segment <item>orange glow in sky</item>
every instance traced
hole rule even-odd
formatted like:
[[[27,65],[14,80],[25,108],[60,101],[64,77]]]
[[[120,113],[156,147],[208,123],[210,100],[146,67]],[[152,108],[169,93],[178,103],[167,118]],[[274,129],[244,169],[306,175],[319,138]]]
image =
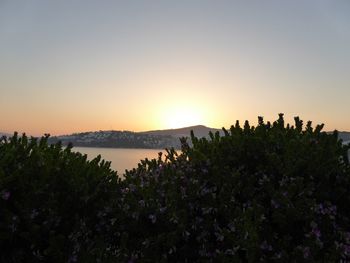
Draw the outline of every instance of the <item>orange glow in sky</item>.
[[[284,112],[287,121],[293,123],[294,116],[317,123],[325,123],[325,130],[350,130],[349,86],[350,82],[350,1],[344,1],[228,1],[120,1],[33,1],[29,0],[19,4],[15,1],[4,1],[0,5],[0,133],[18,131],[37,136],[46,133],[54,135],[101,130],[122,130],[141,131],[182,127],[200,124],[215,128],[229,127],[237,120],[243,121],[247,119],[253,124],[257,122],[257,116],[264,116],[266,120],[275,120],[280,112]]]

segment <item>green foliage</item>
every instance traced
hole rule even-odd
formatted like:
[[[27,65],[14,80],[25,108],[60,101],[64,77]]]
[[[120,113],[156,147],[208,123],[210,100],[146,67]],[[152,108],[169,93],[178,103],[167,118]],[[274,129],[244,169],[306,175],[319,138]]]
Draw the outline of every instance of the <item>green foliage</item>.
[[[157,159],[141,161],[137,168],[126,172],[123,180],[119,180],[106,163],[98,158],[90,162],[83,155],[71,152],[71,147],[62,149],[61,145],[47,145],[47,137],[39,141],[15,136],[8,141],[2,139],[0,147],[0,244],[2,253],[0,257],[3,262],[36,262],[40,260],[55,262],[279,262],[335,262],[350,260],[350,169],[348,157],[349,146],[342,145],[336,133],[328,134],[322,131],[322,124],[313,129],[310,121],[303,129],[303,122],[295,117],[295,126],[285,125],[282,113],[274,123],[265,123],[261,117],[256,127],[250,126],[247,121],[242,128],[238,122],[221,136],[217,133],[211,134],[209,139],[192,137],[192,147],[182,138],[182,151],[169,150]]]
[[[302,121],[295,117],[295,126],[285,125],[282,113],[276,123],[265,123],[261,117],[257,127],[251,127],[247,121],[242,129],[238,122],[228,130],[224,130],[224,136],[210,133],[210,139],[192,137],[193,148],[184,141],[181,155],[169,150],[165,161],[159,160],[144,161],[138,168],[128,172],[124,181],[124,198],[128,207],[123,211],[127,216],[123,230],[115,229],[127,237],[122,246],[128,256],[143,262],[177,261],[182,262],[254,262],[258,261],[271,262],[337,262],[350,256],[350,209],[350,172],[347,152],[350,146],[344,146],[337,138],[337,132],[331,135],[321,132],[323,125],[318,125],[314,130],[309,121],[304,130]]]
[[[118,190],[115,173],[110,170],[108,162],[100,161],[100,156],[91,161],[87,161],[87,156],[72,152],[70,146],[64,149],[60,144],[47,145],[47,137],[43,137],[39,141],[33,138],[29,139],[24,135],[20,138],[16,134],[8,140],[3,138],[0,143],[0,245],[1,249],[0,258],[1,262],[37,262],[44,259],[48,262],[67,262],[69,257],[74,255],[77,251],[74,237],[78,235],[81,228],[85,227],[88,231],[84,233],[86,241],[94,236],[90,227],[95,223],[97,211],[104,206],[104,201],[110,198],[111,192]]]

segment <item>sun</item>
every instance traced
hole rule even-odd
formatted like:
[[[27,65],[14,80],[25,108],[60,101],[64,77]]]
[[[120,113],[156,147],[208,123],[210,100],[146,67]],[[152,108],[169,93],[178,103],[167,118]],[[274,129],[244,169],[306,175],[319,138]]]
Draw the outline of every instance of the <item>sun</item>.
[[[196,125],[203,124],[203,116],[199,110],[194,108],[189,107],[179,106],[180,107],[173,108],[166,112],[163,112],[163,116],[162,117],[165,128],[172,128],[170,129],[192,126]]]

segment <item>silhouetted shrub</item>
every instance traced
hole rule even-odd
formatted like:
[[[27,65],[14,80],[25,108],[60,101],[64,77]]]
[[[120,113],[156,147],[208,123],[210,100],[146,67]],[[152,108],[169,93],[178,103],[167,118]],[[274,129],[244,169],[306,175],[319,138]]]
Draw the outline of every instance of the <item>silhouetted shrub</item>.
[[[2,262],[36,262],[40,260],[55,262],[267,262],[337,262],[350,259],[350,169],[347,152],[350,147],[341,144],[336,132],[329,134],[321,131],[323,126],[319,124],[314,130],[309,122],[304,129],[302,121],[295,117],[295,126],[285,125],[282,114],[274,124],[264,123],[260,117],[258,127],[251,127],[247,121],[242,128],[238,122],[228,130],[224,130],[224,135],[210,134],[210,139],[192,137],[192,146],[182,139],[182,151],[168,150],[166,155],[152,160],[144,159],[135,169],[127,171],[123,180],[118,180],[108,164],[98,159],[88,162],[85,156],[71,152],[70,147],[64,149],[58,144],[48,146],[45,138],[39,141],[13,137],[10,141],[2,140],[0,146],[0,241]]]
[[[109,169],[109,162],[100,161],[100,156],[91,161],[87,161],[87,155],[71,152],[71,145],[64,149],[60,144],[47,145],[47,136],[38,141],[33,138],[29,139],[24,135],[20,138],[16,134],[8,140],[4,138],[0,142],[0,262],[63,262],[74,261],[81,250],[94,247],[95,238],[98,234],[96,227],[98,223],[98,213],[110,199],[114,191],[118,190],[116,173]]]
[[[330,135],[321,131],[322,125],[312,128],[310,122],[302,130],[302,121],[295,119],[295,127],[284,124],[283,114],[274,124],[264,123],[260,117],[258,127],[250,127],[247,121],[242,129],[238,123],[222,136],[218,133],[210,135],[210,139],[198,139],[192,136],[193,147],[189,147],[184,141],[181,155],[169,150],[166,160],[146,160],[140,164],[138,168],[128,172],[122,186],[125,220],[114,228],[121,238],[114,244],[122,252],[118,256],[121,261],[133,260],[143,262],[213,262],[337,262],[350,256],[350,173],[347,151],[349,147],[343,145],[337,138],[337,133]]]

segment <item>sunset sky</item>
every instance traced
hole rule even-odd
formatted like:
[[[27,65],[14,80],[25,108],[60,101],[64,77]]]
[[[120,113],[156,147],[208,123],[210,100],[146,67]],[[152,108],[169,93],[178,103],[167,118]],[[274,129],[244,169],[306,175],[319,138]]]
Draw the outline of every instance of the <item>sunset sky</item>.
[[[66,134],[74,132],[100,130],[126,130],[139,131],[177,127],[201,124],[217,128],[228,127],[237,120],[250,120],[254,125],[259,114],[268,120],[275,120],[279,112],[284,112],[288,121],[297,115],[303,119],[326,124],[326,130],[350,130],[350,1],[301,0],[297,1],[221,1],[189,0],[159,1],[91,1],[87,0],[61,1],[26,1],[0,0],[0,132],[11,132],[15,130],[33,135],[52,134]]]

